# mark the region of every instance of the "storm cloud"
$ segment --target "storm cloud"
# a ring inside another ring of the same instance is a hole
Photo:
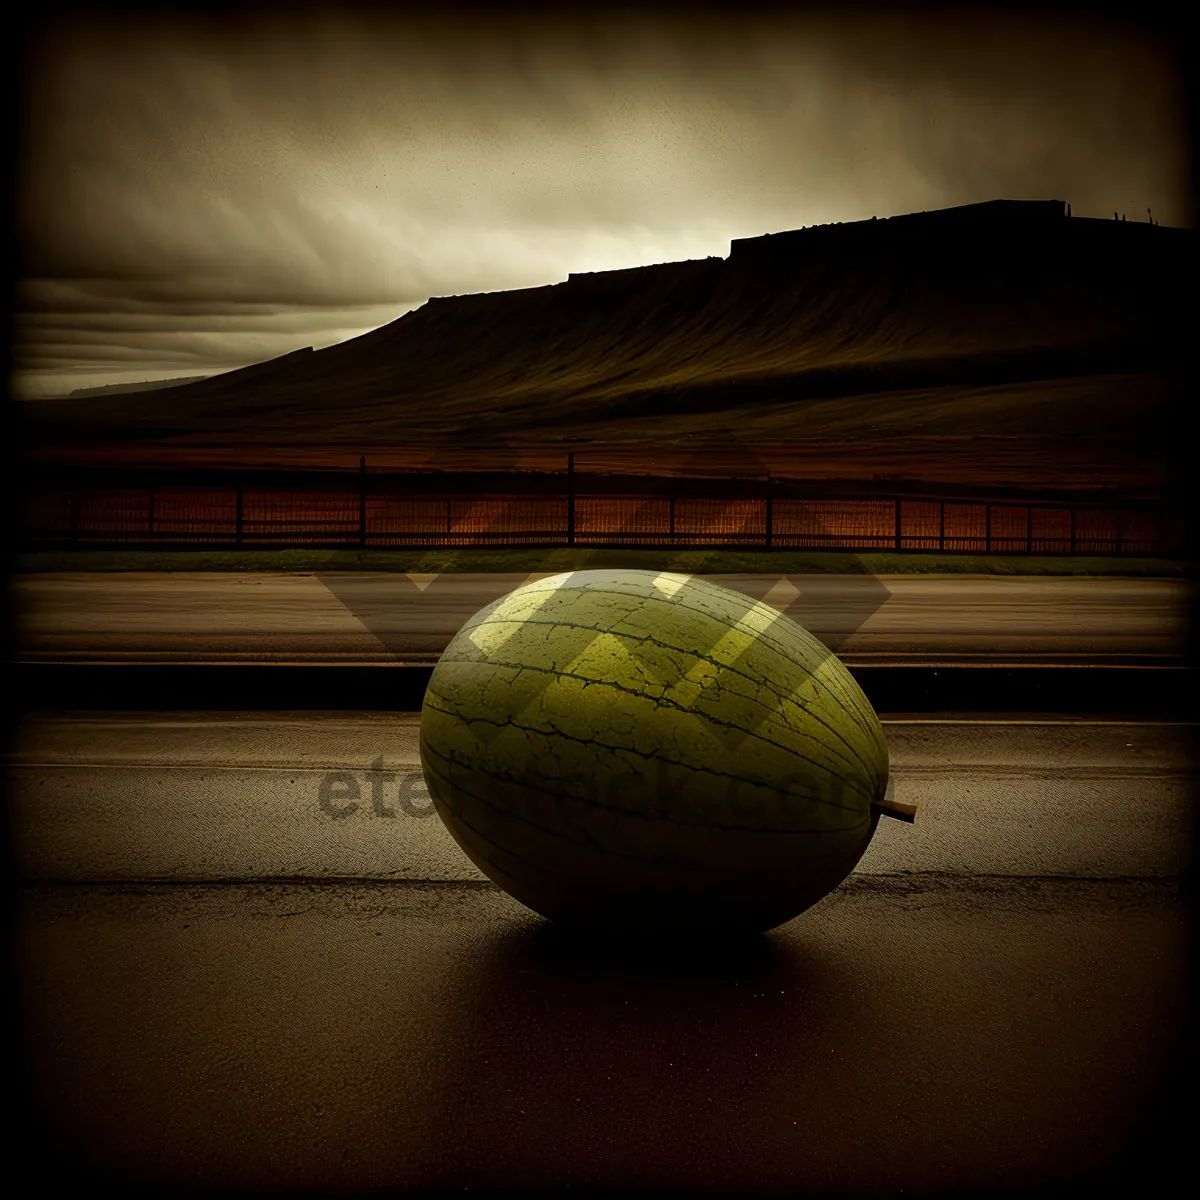
[[[308,346],[328,346],[392,320],[433,296],[557,283],[568,274],[727,253],[731,237],[1005,197],[1069,199],[1077,216],[1145,218],[1148,206],[1163,225],[1188,223],[1182,79],[1168,48],[1135,26],[1079,18],[915,17],[899,12],[822,15],[677,13],[577,16],[554,23],[519,11],[491,21],[314,7],[219,17],[73,12],[42,26],[27,52],[18,199],[21,254],[15,352],[17,394],[50,395],[99,384],[218,372]]]

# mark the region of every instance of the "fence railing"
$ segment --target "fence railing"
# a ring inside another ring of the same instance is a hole
[[[60,548],[114,545],[167,548],[288,548],[492,546],[819,548],[854,551],[1087,555],[1158,555],[1170,552],[1161,509],[1151,504],[1113,504],[862,496],[797,496],[759,487],[759,494],[720,495],[720,485],[691,482],[690,495],[664,489],[620,494],[582,490],[536,494],[437,494],[390,491],[376,479],[370,486],[347,486],[302,489],[267,486],[33,488],[25,496],[22,543],[28,548]]]

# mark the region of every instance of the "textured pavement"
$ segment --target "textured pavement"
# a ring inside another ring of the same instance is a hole
[[[410,713],[236,713],[47,714],[26,719],[13,757],[14,847],[23,878],[56,881],[279,879],[283,878],[477,881],[485,878],[463,855],[431,808],[418,763],[419,715]],[[919,806],[916,825],[884,820],[857,870],[877,874],[904,872],[1045,876],[1176,876],[1186,864],[1193,772],[1192,726],[908,718],[884,720],[897,800]]]
[[[736,943],[611,944],[562,934],[477,877],[431,817],[323,814],[313,785],[320,771],[414,764],[414,718],[404,714],[111,714],[43,715],[26,721],[12,762],[21,884],[15,938],[22,997],[18,1020],[51,1153],[38,1160],[47,1182],[71,1166],[128,1186],[454,1189],[560,1187],[887,1192],[1110,1184],[1163,1189],[1169,1141],[1146,1156],[1133,1145],[1143,1122],[1171,1138],[1171,1114],[1151,1107],[1182,1046],[1188,921],[1178,878],[1191,824],[1192,733],[1187,727],[1035,720],[885,720],[898,789],[920,804],[916,825],[884,822],[858,873],[807,913],[764,937]]]
[[[1116,1167],[1178,1051],[1183,1006],[1184,926],[1179,896],[1167,885],[1135,881],[989,880],[854,881],[778,932],[745,946],[619,950],[562,938],[500,892],[473,886],[255,884],[33,888],[23,894],[18,934],[26,1045],[43,1112],[60,1148],[45,1172],[68,1163],[121,1181],[163,1186],[352,1188],[717,1187],[727,1190],[826,1189],[845,1194],[1098,1183]]]

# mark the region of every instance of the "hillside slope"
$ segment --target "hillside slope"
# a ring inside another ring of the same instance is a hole
[[[1184,340],[1175,296],[1191,285],[1195,238],[1190,231],[1064,217],[1006,224],[867,222],[834,228],[839,236],[793,236],[736,243],[730,257],[570,277],[565,284],[435,299],[388,325],[326,350],[308,351],[162,392],[39,402],[31,413],[34,438],[251,440],[271,444],[386,445],[573,436],[626,439],[653,425],[662,437],[742,427],[770,440],[921,433],[1061,437],[1081,428],[1113,438],[1161,437]]]

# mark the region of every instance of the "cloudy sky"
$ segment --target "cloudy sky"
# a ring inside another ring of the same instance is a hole
[[[1162,224],[1188,224],[1180,75],[1168,51],[1138,29],[1064,17],[920,19],[899,11],[844,17],[762,12],[575,17],[554,25],[513,10],[496,22],[454,11],[451,20],[346,7],[250,9],[251,16],[64,15],[43,25],[26,50],[18,209],[21,262],[16,316],[15,393],[30,398],[115,382],[211,374],[307,346],[328,346],[392,320],[431,297],[560,282],[567,274],[728,253],[729,239],[831,221],[847,221],[1004,197],[1069,199],[1075,215],[1145,219],[1148,205]]]

